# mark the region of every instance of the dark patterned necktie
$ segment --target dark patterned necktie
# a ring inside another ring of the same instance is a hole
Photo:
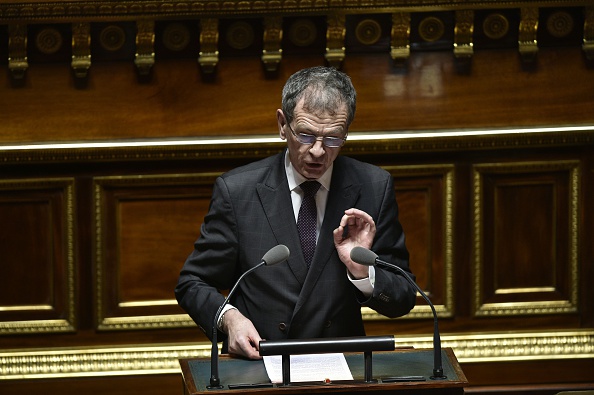
[[[297,226],[300,238],[302,249],[307,266],[309,268],[315,251],[316,245],[317,219],[317,209],[315,199],[315,195],[320,187],[320,183],[316,181],[307,181],[299,185],[303,191],[304,195],[298,215]]]

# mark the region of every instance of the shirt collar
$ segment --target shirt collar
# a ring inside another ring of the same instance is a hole
[[[297,172],[294,168],[290,160],[288,150],[286,150],[285,155],[285,169],[289,186],[290,192],[296,189],[299,185],[308,180]],[[329,191],[333,170],[333,162],[325,173],[317,180],[325,190]]]

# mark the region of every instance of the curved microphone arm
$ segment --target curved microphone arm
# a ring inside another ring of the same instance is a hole
[[[231,297],[237,288],[242,279],[256,269],[266,264],[265,261],[263,261],[242,274],[237,281],[229,293],[222,305],[218,309],[215,315],[212,332],[211,366],[211,371],[210,384],[207,389],[222,388],[220,381],[218,369],[218,343],[217,339],[218,335],[218,323],[222,310],[228,303]]]
[[[242,274],[231,289],[223,303],[218,309],[215,315],[213,324],[212,333],[211,364],[211,370],[210,385],[206,387],[209,389],[219,389],[223,388],[220,381],[218,366],[218,343],[217,339],[218,335],[218,323],[221,313],[231,298],[243,278],[255,270],[264,265],[270,266],[279,263],[288,259],[290,255],[289,249],[284,245],[280,244],[270,249],[262,258],[261,262],[257,265],[251,268]]]
[[[425,293],[416,283],[405,270],[396,265],[380,260],[377,254],[363,247],[354,247],[351,251],[350,257],[354,262],[368,266],[373,266],[377,264],[385,266],[396,270],[405,277],[405,278],[421,295],[430,307],[432,311],[434,320],[434,333],[433,337],[434,361],[433,375],[429,378],[437,380],[448,378],[446,377],[443,372],[441,352],[441,345],[440,334],[438,324],[438,317],[433,304]]]

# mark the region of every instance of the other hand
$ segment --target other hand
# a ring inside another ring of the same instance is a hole
[[[252,322],[236,309],[229,309],[224,316],[224,324],[222,329],[228,336],[228,349],[230,354],[241,356],[251,359],[261,359],[259,352],[259,342],[262,340],[258,332],[255,328]]]

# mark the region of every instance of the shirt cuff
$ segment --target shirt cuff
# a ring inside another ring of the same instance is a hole
[[[222,331],[223,317],[226,312],[232,309],[237,309],[233,305],[227,304],[223,309],[220,314],[217,323],[217,329],[220,331]]]
[[[347,269],[347,276],[349,280],[357,289],[363,293],[365,297],[370,297],[373,293],[375,281],[375,269],[373,266],[369,266],[368,278],[358,279],[353,279]]]

